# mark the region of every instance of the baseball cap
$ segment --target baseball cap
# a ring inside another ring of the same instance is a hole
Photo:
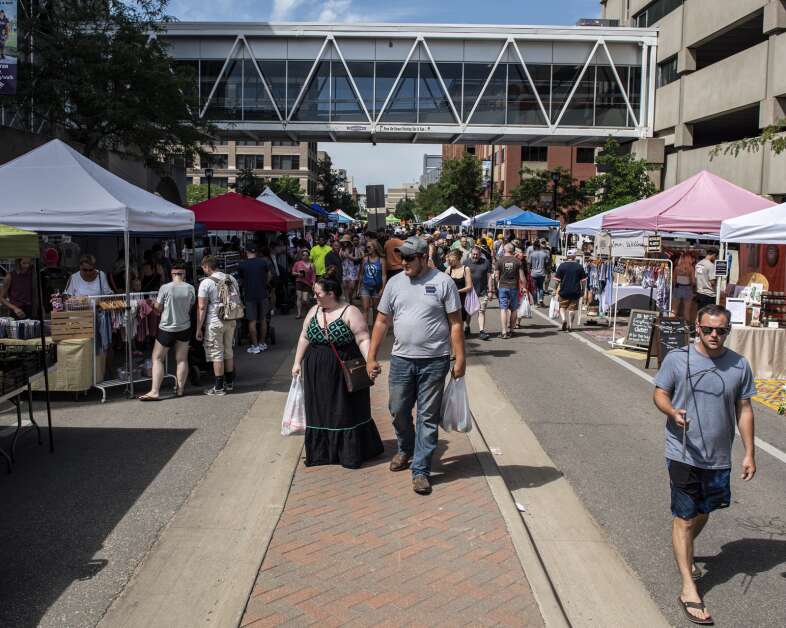
[[[404,243],[400,247],[396,247],[395,251],[403,255],[427,254],[428,250],[428,243],[423,239],[413,236],[406,239]]]
[[[577,249],[573,248],[567,250],[567,256],[570,257],[575,257],[577,254]]]

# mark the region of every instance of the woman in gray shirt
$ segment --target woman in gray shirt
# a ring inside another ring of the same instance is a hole
[[[178,260],[173,263],[171,270],[172,281],[160,287],[156,297],[155,309],[161,313],[158,335],[153,351],[152,380],[151,390],[146,394],[139,397],[139,401],[159,401],[160,388],[165,372],[165,359],[170,348],[174,345],[177,365],[176,373],[177,383],[176,395],[182,398],[188,372],[188,351],[191,334],[191,311],[196,299],[194,287],[185,282],[186,270],[185,262]]]

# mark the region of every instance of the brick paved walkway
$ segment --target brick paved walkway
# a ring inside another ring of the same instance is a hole
[[[412,491],[409,472],[390,473],[387,462],[395,452],[395,440],[387,409],[387,382],[381,378],[372,391],[372,409],[386,447],[385,455],[354,472],[337,466],[305,468],[300,462],[287,503],[254,586],[241,626],[255,627],[283,625],[358,626],[456,626],[463,625],[542,626],[542,620],[505,525],[466,435],[441,433],[437,464],[433,471],[434,490],[431,496],[419,496]]]

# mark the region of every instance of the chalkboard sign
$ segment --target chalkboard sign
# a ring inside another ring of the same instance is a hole
[[[716,278],[722,277],[724,278],[728,276],[728,262],[725,260],[716,260],[715,264],[714,273]]]
[[[624,274],[626,270],[626,263],[621,259],[617,259],[613,267],[613,273],[620,274]]]
[[[650,359],[657,356],[658,364],[662,364],[666,356],[670,351],[688,346],[690,341],[690,335],[688,323],[682,318],[660,318],[655,325],[653,332],[653,339],[649,349],[645,368],[649,368]]]
[[[658,311],[632,309],[630,314],[625,342],[626,345],[648,348],[650,345],[654,324],[658,316]]]

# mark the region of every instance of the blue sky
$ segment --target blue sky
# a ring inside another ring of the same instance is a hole
[[[314,0],[170,0],[169,14],[183,21],[298,21],[333,22],[418,22],[511,24],[573,25],[580,17],[598,17],[600,10],[599,0]],[[395,187],[405,181],[418,180],[422,166],[422,155],[441,153],[441,147],[437,145],[405,145],[379,144],[375,147],[364,144],[341,144],[321,143],[320,148],[329,152],[336,167],[345,168],[354,178],[359,191],[364,191],[365,185],[383,183],[388,187]]]

